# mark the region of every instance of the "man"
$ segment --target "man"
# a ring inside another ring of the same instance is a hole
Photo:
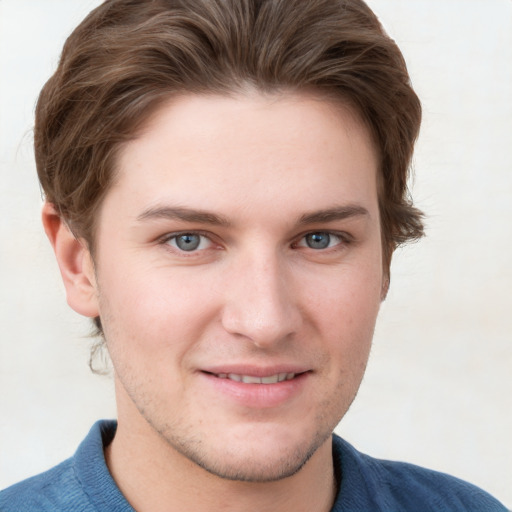
[[[145,1],[109,0],[92,12],[67,40],[58,69],[41,93],[36,114],[35,143],[39,177],[46,196],[42,222],[55,251],[71,308],[93,319],[106,344],[114,369],[119,421],[96,424],[73,458],[0,494],[1,510],[234,510],[313,511],[370,510],[505,510],[499,503],[484,492],[451,477],[404,464],[379,461],[362,454],[331,433],[354,399],[365,369],[378,310],[389,286],[389,266],[395,246],[422,235],[421,215],[408,200],[405,180],[422,113],[400,53],[364,2],[323,0],[254,1],[248,0]]]

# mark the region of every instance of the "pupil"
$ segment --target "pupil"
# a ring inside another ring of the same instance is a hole
[[[176,240],[176,245],[182,250],[187,251],[191,251],[196,250],[200,243],[200,239],[199,235],[189,234],[183,234],[178,236]]]
[[[306,239],[307,243],[310,248],[319,249],[323,249],[328,247],[330,242],[330,235],[327,233],[315,233],[307,235]]]

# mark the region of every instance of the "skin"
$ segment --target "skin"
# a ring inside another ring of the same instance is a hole
[[[116,178],[99,211],[94,264],[84,241],[75,239],[49,203],[44,207],[43,220],[61,268],[70,306],[85,316],[100,315],[114,367],[119,426],[114,440],[105,452],[108,466],[121,491],[138,511],[191,510],[329,511],[335,496],[330,435],[356,396],[368,358],[375,322],[385,289],[377,195],[377,156],[368,131],[351,110],[305,94],[267,95],[249,93],[232,97],[186,95],[172,100],[156,113],[138,138],[126,144],[120,154]],[[225,372],[262,377],[295,372],[294,378],[273,384],[243,383],[224,378]]]

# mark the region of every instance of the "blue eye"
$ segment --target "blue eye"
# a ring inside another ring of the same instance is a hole
[[[298,246],[305,247],[312,249],[320,250],[329,248],[337,245],[342,242],[341,237],[327,232],[314,232],[306,235],[299,241]]]
[[[208,248],[212,242],[208,238],[202,235],[195,233],[182,233],[173,236],[169,238],[167,243],[173,247],[181,251],[190,252],[194,251]]]

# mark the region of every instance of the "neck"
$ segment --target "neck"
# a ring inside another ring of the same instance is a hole
[[[208,512],[219,510],[226,512],[252,512],[256,510],[278,512],[308,512],[312,510],[323,512],[330,511],[335,498],[336,490],[332,458],[332,442],[330,437],[295,475],[274,482],[243,482],[224,479],[210,473],[195,464],[179,453],[164,440],[143,420],[138,427],[120,418],[115,438],[105,451],[106,460],[110,471],[121,491],[133,507],[139,512],[168,512],[178,510],[193,510],[197,512]]]

